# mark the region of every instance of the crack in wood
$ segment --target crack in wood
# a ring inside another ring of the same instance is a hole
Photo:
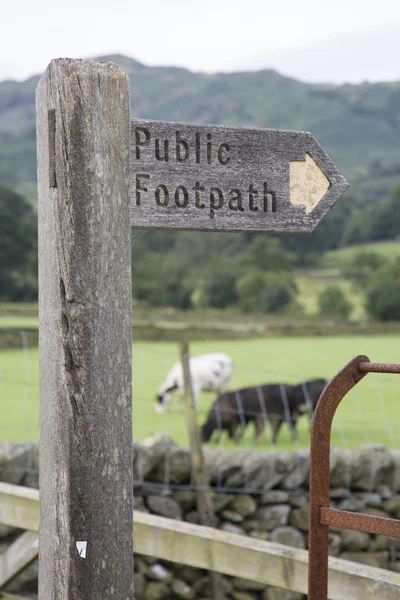
[[[81,423],[82,413],[83,395],[81,391],[82,387],[79,374],[79,366],[75,360],[71,345],[71,338],[70,315],[69,305],[75,302],[67,300],[64,281],[60,277],[60,293],[62,309],[62,316],[61,318],[64,356],[65,359],[64,364],[66,370],[68,391],[74,419],[76,424]]]
[[[55,109],[50,109],[48,112],[48,141],[49,163],[49,185],[52,189],[57,187],[56,169],[56,157],[55,155],[56,151],[55,147],[56,125],[56,114]]]

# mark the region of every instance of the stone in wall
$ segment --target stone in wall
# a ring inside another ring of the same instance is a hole
[[[390,451],[384,445],[373,445],[369,446],[364,446],[358,449],[353,450],[351,454],[351,462],[352,474],[351,487],[355,490],[373,491],[381,484],[387,484],[393,481],[393,478],[395,466],[394,459]]]
[[[164,458],[173,448],[178,448],[178,445],[167,436],[159,434],[156,434],[145,439],[141,444],[133,443],[134,469],[133,476],[135,480],[144,480],[148,479],[152,481],[151,475]]]
[[[163,483],[162,482],[166,481],[173,484],[187,483],[190,480],[192,472],[192,464],[190,451],[186,449],[172,447],[165,455],[164,460],[160,461],[153,472],[152,481]]]
[[[353,530],[343,530],[340,535],[341,539],[341,545],[344,550],[353,551],[368,550],[371,542],[370,534],[364,532]]]
[[[160,582],[156,582],[150,581],[145,586],[145,588],[143,596],[143,600],[167,600],[170,596],[171,593],[169,587],[165,584]]]
[[[299,548],[308,548],[308,490],[309,464],[307,452],[257,452],[239,449],[228,451],[206,447],[205,452],[207,468],[215,486],[239,489],[212,492],[212,501],[219,529]],[[390,451],[381,446],[368,446],[352,451],[332,449],[330,502],[333,507],[376,515],[400,518],[400,479],[399,474],[400,452]],[[195,490],[189,488],[192,468],[189,452],[180,448],[166,436],[150,437],[143,445],[134,444],[134,469],[136,481],[134,493],[135,509],[198,524]],[[146,557],[135,554],[135,600],[191,599],[204,600],[211,598],[211,577],[206,571],[176,564],[153,557]],[[400,540],[354,531],[332,528],[329,538],[329,554],[400,572]],[[38,486],[38,444],[2,444],[0,448],[0,465],[7,481],[34,487]],[[300,600],[305,595],[224,575],[222,600]],[[10,584],[14,593],[34,597],[37,589],[37,574],[34,566]],[[6,549],[22,531],[0,525],[0,553]],[[174,486],[163,485],[168,480]]]
[[[257,503],[255,499],[251,495],[247,494],[238,494],[230,504],[230,509],[242,516],[243,518],[247,517],[252,514],[257,510]]]
[[[286,590],[280,588],[270,587],[262,596],[262,600],[301,600],[306,597],[302,593]]]
[[[389,513],[392,518],[400,519],[400,495],[391,498],[383,502],[383,509],[387,512]]]
[[[277,504],[284,504],[290,502],[291,497],[289,493],[285,491],[277,490],[272,490],[274,491],[269,491],[262,494],[260,496],[258,499],[258,503],[262,505]]]
[[[287,504],[279,504],[275,505],[270,505],[259,508],[250,519],[244,522],[243,526],[246,531],[260,530],[263,531],[271,531],[277,528],[288,524],[291,507]]]
[[[260,490],[264,489],[266,490],[274,487],[284,478],[284,471],[280,471],[275,467],[277,466],[276,453],[270,453],[266,456],[260,452],[256,452],[254,455],[249,452],[243,457],[243,461],[241,465],[241,473],[243,476],[243,488]],[[231,486],[233,482],[231,479]]]
[[[340,558],[351,561],[356,562],[383,569],[388,569],[389,563],[389,552],[385,551],[381,552],[355,552],[345,551],[340,554],[339,557]]]
[[[328,555],[337,557],[340,553],[342,545],[342,540],[340,535],[336,533],[329,531]]]
[[[151,496],[147,496],[146,501],[147,506],[152,513],[157,514],[161,516],[173,519],[182,519],[182,510],[180,505],[174,498],[152,495]]]
[[[352,467],[351,452],[335,447],[331,447],[330,456],[330,482],[331,488],[343,488],[347,489],[350,488],[351,484]]]
[[[28,467],[24,478],[22,484],[27,487],[35,488],[39,488],[39,443],[37,442],[29,445],[28,456]]]
[[[173,494],[175,499],[180,505],[183,511],[186,512],[190,511],[195,508],[196,501],[195,492],[192,490],[175,490]]]
[[[21,485],[30,469],[33,462],[33,449],[34,445],[31,443],[23,443],[1,442],[0,445],[0,480],[4,482],[16,485]]]
[[[306,547],[306,543],[304,534],[294,527],[288,526],[277,527],[277,528],[273,530],[269,537],[270,541],[285,545],[287,546],[300,548],[305,549]]]
[[[228,453],[216,448],[211,448],[206,446],[203,450],[205,463],[207,472],[211,485],[222,487],[242,487],[245,479],[242,468],[244,457],[252,451],[247,451],[236,449]]]
[[[292,509],[290,516],[290,524],[295,528],[308,533],[309,527],[308,504],[302,507]]]
[[[309,449],[303,449],[305,450],[300,450],[294,454],[293,458],[292,469],[285,477],[282,481],[282,488],[286,490],[295,490],[301,488],[308,482],[309,476]]]
[[[400,492],[400,450],[391,450],[391,452],[394,464],[393,475],[392,481],[389,484],[392,490],[396,492]]]

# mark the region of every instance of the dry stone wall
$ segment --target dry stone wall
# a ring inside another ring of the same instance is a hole
[[[212,496],[219,529],[300,548],[308,549],[308,501],[309,451],[285,452],[261,452],[246,450],[225,451],[206,447],[204,451],[206,463],[213,489]],[[333,447],[331,457],[331,507],[376,515],[400,518],[400,452],[377,445],[362,447],[352,451],[344,451]],[[135,509],[193,523],[198,523],[195,492],[191,485],[193,475],[190,452],[177,446],[173,441],[164,436],[154,436],[139,444],[134,444]],[[135,554],[135,600],[158,600],[171,599],[204,600],[211,597],[211,583],[209,575],[205,571]],[[330,554],[353,561],[400,572],[400,539],[332,528],[330,535]],[[0,445],[0,481],[37,488],[39,483],[38,472],[38,444],[18,444],[6,442]],[[304,595],[226,576],[221,578],[223,598],[228,600],[300,600]],[[37,598],[37,561],[6,587],[7,591]],[[22,531],[0,524],[0,553],[4,551]]]

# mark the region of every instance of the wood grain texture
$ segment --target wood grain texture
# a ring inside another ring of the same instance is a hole
[[[202,448],[199,428],[197,422],[196,407],[193,392],[192,382],[190,370],[190,363],[189,344],[185,340],[181,345],[181,358],[184,387],[184,394],[186,425],[188,430],[191,451],[194,467],[194,476],[196,491],[196,506],[199,517],[200,524],[205,526],[212,527],[216,527],[216,520],[209,488],[209,477],[208,479]],[[211,575],[212,596],[213,600],[220,600],[222,597],[222,587],[220,581],[220,575],[212,570]]]
[[[22,529],[39,532],[39,514],[38,510],[39,502],[39,494],[38,490],[33,489],[0,482],[0,523]]]
[[[189,347],[187,342],[181,343],[181,358],[184,388],[185,416],[194,468],[194,475],[196,490],[197,511],[199,515],[200,524],[212,527],[216,526],[216,521],[209,489],[209,480],[203,455],[199,428],[197,423],[196,408],[194,399],[190,369],[190,362]]]
[[[186,565],[210,570],[251,580],[270,585],[307,593],[307,573],[308,551],[201,526],[157,516],[138,511],[133,511],[133,535],[135,542],[135,552]],[[332,600],[364,600],[377,597],[381,600],[392,600],[400,595],[400,574],[329,556],[329,588],[328,597]],[[38,521],[39,503],[37,491],[17,486],[0,483],[0,522],[23,528],[34,520]],[[8,510],[11,503],[16,507],[13,514]],[[8,509],[3,511],[4,503]]]
[[[131,302],[129,195],[129,160],[130,94],[128,77],[113,64],[58,58],[50,63],[37,88],[38,205],[39,227],[39,333],[40,389],[40,521],[39,596],[41,600],[56,600],[116,598],[120,600],[133,600],[132,501]],[[87,541],[87,559],[81,559],[76,550],[76,541]]]
[[[308,552],[304,550],[200,526],[134,511],[134,526],[136,550],[142,554],[172,561],[178,563],[209,570],[303,593],[307,593],[308,576],[307,572]],[[371,598],[382,600],[392,600],[400,595],[400,574],[336,558],[329,557],[329,578],[328,599],[333,600],[365,600]]]
[[[175,229],[218,231],[237,231],[303,233],[310,233],[347,188],[348,183],[310,133],[293,131],[249,128],[241,128],[139,120],[133,119],[131,125],[131,223],[134,228]],[[299,189],[309,185],[309,190]],[[325,186],[326,177],[330,186]],[[319,192],[324,196],[319,201]]]
[[[30,531],[26,531],[9,546],[3,554],[0,554],[0,588],[5,586],[18,576],[21,572],[35,560],[37,556],[37,549],[32,547],[33,542],[37,539],[37,534]]]

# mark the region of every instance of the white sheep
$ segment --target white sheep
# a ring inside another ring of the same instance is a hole
[[[208,354],[190,357],[189,363],[194,400],[196,405],[201,391],[211,392],[215,392],[219,395],[227,391],[227,384],[233,372],[233,361],[229,356],[223,353]],[[182,362],[177,362],[170,370],[164,382],[160,387],[157,394],[157,400],[155,406],[155,411],[160,414],[165,412],[168,408],[174,393],[181,397],[183,401],[184,389],[182,366]]]

